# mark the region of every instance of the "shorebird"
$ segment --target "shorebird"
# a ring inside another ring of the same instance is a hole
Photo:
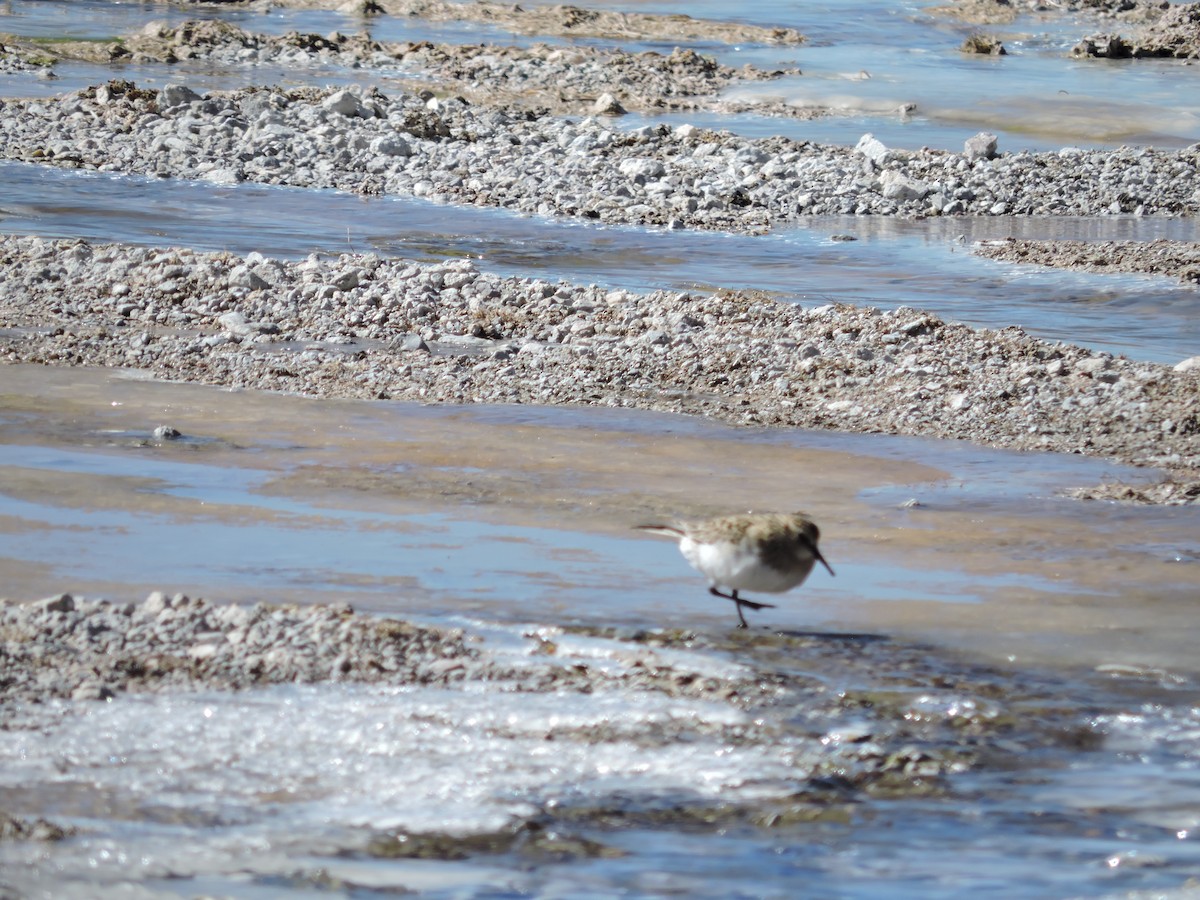
[[[773,608],[774,604],[748,600],[740,597],[740,591],[782,593],[802,583],[818,561],[834,576],[833,571],[818,549],[819,528],[806,514],[754,513],[713,518],[701,521],[679,521],[668,524],[649,524],[634,527],[678,539],[680,552],[690,564],[708,579],[710,594],[732,600],[736,605],[741,629],[748,627],[741,608],[755,609]],[[720,587],[728,588],[729,593],[721,592]]]

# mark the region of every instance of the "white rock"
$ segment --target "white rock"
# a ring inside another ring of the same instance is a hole
[[[1182,361],[1174,366],[1174,371],[1182,373],[1200,369],[1200,356],[1193,356]]]
[[[220,325],[232,334],[239,336],[246,336],[254,333],[256,329],[246,321],[245,316],[238,312],[228,312],[217,318]]]
[[[910,177],[901,172],[893,170],[887,170],[880,175],[881,193],[885,198],[903,201],[918,200],[929,194],[929,189],[925,184]]]
[[[613,116],[624,115],[627,111],[621,104],[612,94],[605,92],[598,96],[591,108],[592,115],[608,115]]]
[[[639,176],[646,179],[660,177],[666,173],[665,166],[659,160],[643,158],[624,159],[618,166],[620,173],[635,178]]]
[[[173,83],[168,83],[160,90],[158,101],[159,108],[163,110],[201,100],[200,95],[185,85]]]
[[[896,158],[896,154],[868,132],[861,137],[855,148],[855,153],[864,156],[877,166],[882,166]]]
[[[157,615],[167,609],[172,608],[174,604],[172,600],[166,596],[164,592],[160,591],[155,591],[149,594],[142,607],[146,613],[152,615]]]
[[[222,185],[232,185],[237,184],[244,180],[240,173],[236,169],[224,167],[219,167],[206,172],[201,176],[202,180],[213,184]]]
[[[402,137],[398,135],[385,135],[373,140],[370,145],[371,152],[378,155],[398,157],[408,157],[412,155],[412,149],[409,143]]]
[[[971,160],[986,159],[994,159],[998,154],[998,137],[994,133],[986,132],[981,132],[966,140],[964,147],[964,156]]]
[[[1074,367],[1075,372],[1084,374],[1094,376],[1108,369],[1111,364],[1110,360],[1104,357],[1090,357],[1079,361]]]
[[[210,658],[218,653],[218,645],[214,643],[199,643],[194,645],[187,651],[187,655],[194,659],[201,660]]]
[[[366,118],[366,112],[358,98],[348,90],[341,90],[332,94],[322,102],[322,107],[333,112],[349,117],[357,117]]]

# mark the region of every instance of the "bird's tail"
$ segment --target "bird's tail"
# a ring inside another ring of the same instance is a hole
[[[633,527],[638,530],[643,530],[662,535],[674,538],[678,538],[684,535],[684,531],[676,526],[663,524],[641,524]]]

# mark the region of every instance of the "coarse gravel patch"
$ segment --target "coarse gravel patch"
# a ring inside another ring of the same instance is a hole
[[[1180,150],[1068,148],[1056,153],[998,153],[991,135],[970,139],[963,152],[895,150],[866,135],[855,148],[828,146],[778,137],[748,140],[729,133],[660,125],[622,132],[605,115],[574,118],[478,106],[462,101],[353,89],[250,89],[199,96],[182,84],[148,91],[128,82],[117,81],[49,100],[0,101],[0,154],[5,158],[78,168],[234,183],[244,181],[427,198],[556,217],[577,217],[598,222],[700,228],[756,234],[813,215],[876,215],[1191,216],[1200,211],[1200,144]]]
[[[381,42],[364,35],[293,33],[278,35],[247,32],[234,24],[217,20],[191,20],[171,25],[157,20],[114,44],[72,40],[28,49],[62,59],[135,64],[205,61],[231,72],[270,65],[297,70],[332,66],[399,79],[415,92],[463,97],[487,105],[525,107],[544,112],[618,115],[628,112],[719,110],[730,105],[717,96],[733,84],[774,79],[785,74],[799,74],[799,69],[764,71],[749,64],[735,69],[685,47],[666,53],[585,46],[537,44],[528,47],[486,44],[450,44],[425,41]],[[815,113],[779,104],[778,113],[812,117]]]
[[[1040,240],[1008,238],[1001,240],[978,242],[972,252],[990,259],[1016,263],[1025,263],[1057,268],[1103,273],[1142,273],[1172,277],[1188,283],[1200,284],[1200,243],[1160,239],[1147,242],[1117,241]]]
[[[1200,59],[1200,3],[1183,4],[1158,4],[1158,15],[1131,23],[1131,30],[1123,34],[1108,32],[1090,35],[1082,39],[1072,50],[1072,55],[1078,57],[1097,57],[1114,59],[1153,58]]]
[[[948,17],[975,24],[1010,24],[1023,15],[1059,19],[1067,15],[1085,15],[1093,18],[1132,22],[1148,22],[1159,18],[1168,4],[1155,0],[1058,0],[1048,3],[1043,0],[953,0],[944,5],[926,8],[924,12],[931,15]]]

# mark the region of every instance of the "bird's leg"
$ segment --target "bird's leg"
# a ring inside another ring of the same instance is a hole
[[[759,610],[767,608],[775,608],[775,604],[747,600],[739,597],[738,598],[734,598],[739,604],[755,610]]]
[[[736,605],[740,623],[739,628],[744,629],[748,627],[742,611],[743,606],[756,610],[760,610],[766,608],[775,608],[774,604],[760,602],[747,600],[740,598],[736,589],[733,590],[728,594],[722,592],[715,586],[710,586],[709,591],[712,595],[732,600]]]

